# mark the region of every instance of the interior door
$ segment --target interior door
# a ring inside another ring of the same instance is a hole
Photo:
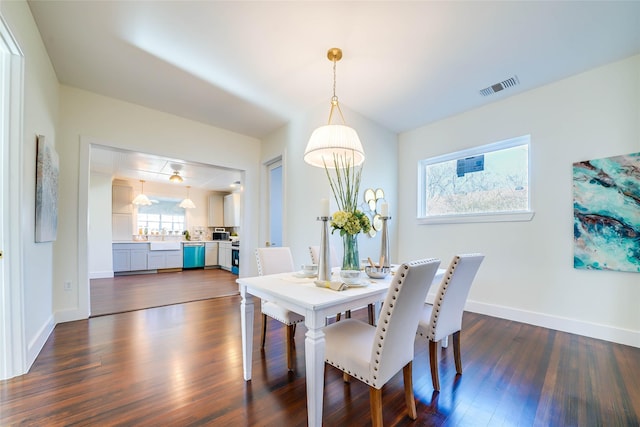
[[[282,228],[283,220],[283,182],[282,163],[280,159],[267,165],[268,171],[268,176],[269,186],[268,184],[269,198],[268,200],[269,206],[268,210],[269,214],[269,239],[264,246],[282,246],[282,236],[283,232]]]

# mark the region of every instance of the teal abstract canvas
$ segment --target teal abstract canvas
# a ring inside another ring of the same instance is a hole
[[[633,272],[640,272],[640,152],[624,155],[573,163],[574,229],[574,268],[581,269],[610,270]]]

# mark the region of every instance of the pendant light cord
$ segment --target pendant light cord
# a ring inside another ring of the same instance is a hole
[[[337,60],[334,56],[333,60],[333,95],[331,99],[331,105],[329,117],[328,122],[329,126],[331,124],[332,116],[336,106],[342,120],[343,126],[345,123],[344,117],[338,102],[338,98],[336,95],[336,66]]]

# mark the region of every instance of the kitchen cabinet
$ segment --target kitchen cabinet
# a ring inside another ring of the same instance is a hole
[[[224,226],[224,194],[220,193],[212,193],[209,195],[208,212],[208,227],[220,227]]]
[[[205,242],[205,267],[214,267],[219,265],[219,242]]]
[[[112,185],[112,240],[130,240],[133,232],[133,207],[131,203],[133,190],[132,187],[123,185]]]
[[[117,214],[113,213],[112,216],[112,240],[131,240],[133,232],[132,214]]]
[[[149,250],[147,242],[138,244],[134,243],[115,243],[112,245],[113,257],[113,269],[114,273],[118,272],[135,271],[148,270],[148,256]]]
[[[182,250],[163,250],[161,251],[150,251],[148,254],[148,263],[147,268],[150,270],[164,269],[183,268],[183,254]]]
[[[224,227],[240,227],[240,193],[232,193],[224,196]]]
[[[133,206],[131,202],[133,198],[133,188],[129,186],[121,185],[112,185],[112,214],[133,214]]]
[[[231,254],[232,248],[231,242],[219,242],[219,261],[220,267],[226,270],[231,271],[232,265],[232,258]]]

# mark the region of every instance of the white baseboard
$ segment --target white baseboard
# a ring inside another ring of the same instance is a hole
[[[560,331],[589,337],[640,348],[640,331],[629,330],[590,322],[550,315],[542,313],[516,309],[509,307],[484,303],[468,300],[465,306],[465,310],[477,313],[538,326]]]
[[[79,320],[85,320],[89,318],[90,313],[84,312],[76,307],[75,309],[70,309],[58,311],[55,312],[55,319],[56,325],[62,323]]]
[[[89,272],[89,279],[112,278],[114,277],[113,271],[96,271],[94,272]]]
[[[27,361],[26,372],[28,372],[35,361],[53,330],[55,326],[54,317],[50,316],[47,320],[42,326],[34,338],[29,342],[27,352]]]

